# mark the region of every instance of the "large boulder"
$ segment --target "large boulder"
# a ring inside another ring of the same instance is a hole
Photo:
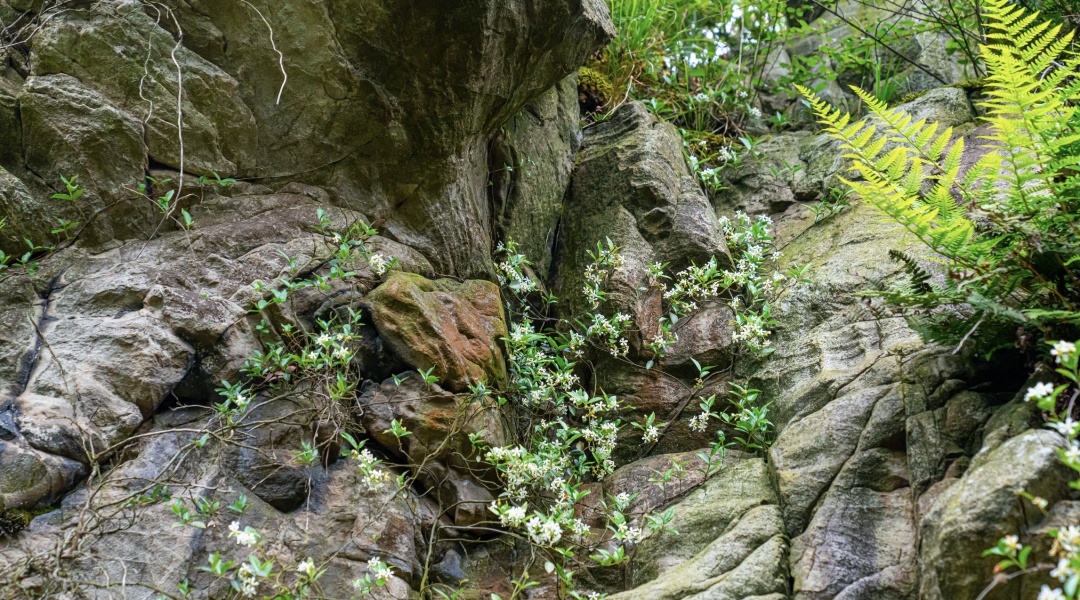
[[[42,222],[51,223],[53,213],[70,221],[75,212],[92,225],[82,237],[93,243],[151,235],[160,225],[154,200],[137,192],[151,163],[192,174],[314,184],[328,188],[334,205],[360,211],[383,225],[397,241],[424,254],[439,273],[468,277],[491,276],[491,213],[487,200],[489,139],[526,104],[576,70],[613,32],[606,5],[601,0],[462,4],[325,0],[285,6],[263,1],[233,4],[195,0],[164,13],[135,0],[111,0],[49,15],[35,33],[28,62],[29,80],[3,76],[0,86],[0,126],[10,122],[9,105],[18,105],[22,148],[5,138],[0,165],[18,177],[42,203],[57,188],[60,176],[81,174],[87,193],[82,211],[49,203]],[[21,230],[40,244],[49,241],[47,228]],[[11,223],[33,222],[33,209],[12,214]]]
[[[1052,502],[1066,498],[1071,471],[1059,459],[1057,449],[1064,447],[1064,440],[1054,431],[1030,430],[1007,441],[999,446],[976,455],[969,470],[938,497],[922,520],[919,562],[923,575],[919,598],[924,600],[975,597],[989,584],[993,576],[994,560],[981,557],[983,551],[995,545],[1004,535],[1015,535],[1039,524],[1042,514],[1018,493],[1025,492]],[[996,590],[992,598],[1016,597],[1020,582]],[[1037,561],[1045,557],[1032,557]]]
[[[24,209],[10,213],[15,228],[10,235],[29,238],[37,245],[47,245],[55,239],[47,225],[57,225],[56,218],[77,222],[86,227],[87,242],[100,243],[113,239],[121,240],[148,236],[154,228],[156,207],[136,190],[145,180],[148,159],[143,140],[142,125],[136,117],[118,107],[110,100],[72,75],[52,74],[28,78],[19,97],[24,163],[8,166],[9,171],[20,174],[24,184],[31,188],[37,202],[30,206],[8,205],[12,209]],[[75,201],[49,199],[52,190],[65,192],[61,177],[76,178],[86,193]],[[36,211],[40,215],[32,218],[25,210]]]
[[[676,516],[669,526],[680,533],[662,532],[647,538],[634,553],[633,589],[609,596],[614,599],[653,598],[665,600],[688,598],[742,598],[774,594],[783,595],[787,589],[787,544],[776,496],[764,460],[754,457],[728,458],[715,475],[674,506]]]
[[[445,388],[463,393],[472,385],[482,382],[500,389],[506,382],[506,367],[502,339],[508,334],[498,286],[488,281],[474,280],[459,282],[447,279],[429,280],[419,275],[394,271],[385,282],[370,293],[367,297],[378,334],[396,354],[412,367],[427,372],[430,368]]]

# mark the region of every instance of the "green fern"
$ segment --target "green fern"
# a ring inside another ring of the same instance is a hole
[[[957,203],[954,192],[970,202],[971,197],[958,182],[960,162],[964,147],[962,138],[952,142],[952,127],[939,131],[938,123],[915,122],[909,114],[896,109],[890,109],[870,94],[858,88],[853,88],[867,106],[873,118],[851,124],[849,114],[832,109],[809,90],[799,86],[799,91],[808,99],[815,114],[830,136],[843,142],[844,158],[852,160],[852,171],[859,177],[841,180],[860,196],[880,209],[937,251],[948,255],[969,244],[974,236],[974,226]],[[920,193],[926,179],[936,182],[928,194]]]
[[[962,303],[973,322],[994,321],[1050,329],[1080,325],[1080,172],[1080,57],[1067,55],[1073,35],[1004,0],[984,0],[987,41],[980,52],[987,68],[985,109],[990,129],[981,141],[994,149],[961,174],[964,140],[953,135],[953,131],[889,107],[864,90],[853,88],[868,110],[867,118],[854,122],[849,114],[832,108],[805,88],[799,88],[827,134],[841,142],[853,174],[842,183],[922,240],[945,263],[945,285],[932,285],[928,274],[909,256],[898,252],[889,254],[903,264],[911,282],[871,293],[903,306],[922,308]]]
[[[899,250],[892,249],[888,251],[889,257],[895,261],[902,263],[905,273],[907,273],[910,279],[910,286],[915,293],[923,295],[931,294],[933,290],[930,282],[931,278],[930,274],[918,264],[916,260],[909,255]]]

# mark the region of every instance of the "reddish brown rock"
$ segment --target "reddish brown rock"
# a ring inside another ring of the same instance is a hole
[[[419,275],[396,271],[368,296],[376,328],[389,347],[408,364],[424,371],[433,368],[441,386],[452,391],[466,391],[470,385],[483,381],[492,386],[503,386],[506,381],[506,366],[500,339],[508,335],[498,288],[494,283],[480,280],[455,281],[447,279],[429,280]]]

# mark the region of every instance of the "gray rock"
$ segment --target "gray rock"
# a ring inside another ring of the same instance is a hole
[[[28,78],[19,99],[26,172],[24,183],[32,183],[38,205],[29,208],[53,217],[46,219],[54,224],[57,217],[78,222],[87,227],[84,235],[88,241],[99,243],[112,239],[129,239],[148,236],[156,223],[153,205],[136,191],[136,186],[143,182],[147,165],[142,128],[138,120],[71,75],[53,74]],[[75,202],[49,199],[50,190],[65,191],[60,177],[76,177],[86,193]],[[43,226],[15,231],[10,233],[20,237],[32,237],[35,243],[42,245],[53,238]],[[33,220],[13,212],[13,222],[22,224],[41,223],[42,219]]]
[[[728,460],[721,470],[702,486],[674,506],[676,516],[671,525],[679,534],[664,532],[648,537],[636,551],[633,575],[634,588],[608,597],[622,600],[633,598],[679,599],[685,598],[714,599],[743,598],[756,595],[783,594],[787,590],[786,543],[780,513],[764,462],[757,458],[737,458]]]
[[[921,545],[918,558],[923,578],[919,597],[928,600],[976,596],[991,580],[994,561],[981,557],[982,551],[993,546],[1006,534],[1016,534],[1026,527],[1034,526],[1042,517],[1016,494],[1022,490],[1052,502],[1065,497],[1070,470],[1060,462],[1056,450],[1064,444],[1058,433],[1044,430],[1030,430],[976,456],[969,470],[938,497],[920,523]],[[1003,588],[992,597],[1007,597]]]
[[[138,1],[119,0],[104,3],[95,11],[72,11],[60,15],[34,39],[32,65],[33,75],[67,74],[75,77],[142,122],[148,156],[159,164],[180,170],[182,146],[184,172],[208,176],[214,171],[226,175],[249,177],[255,174],[256,146],[258,128],[251,112],[240,97],[240,85],[234,78],[182,45],[178,47],[173,35],[162,27],[169,19],[165,14],[153,19]],[[180,108],[183,114],[183,136],[177,136],[177,98],[181,83],[185,92]]]
[[[609,239],[621,249],[626,265],[606,285],[611,309],[631,314],[637,327],[646,335],[655,328],[659,301],[655,294],[641,294],[637,289],[646,283],[646,268],[654,262],[671,262],[670,269],[677,271],[694,262],[700,265],[715,256],[723,262],[726,255],[726,246],[713,210],[683,157],[681,140],[672,125],[660,122],[639,102],[627,102],[607,120],[588,129],[577,159],[559,244],[559,266],[554,286],[562,311],[574,316],[586,308],[582,292],[584,272],[597,243]]]
[[[568,188],[575,155],[581,140],[577,91],[577,74],[565,79],[527,104],[523,109],[502,127],[489,157],[493,198],[493,219],[503,240],[512,239],[520,245],[520,252],[530,259],[539,278],[546,279],[550,266],[550,249],[554,246],[556,229],[563,210],[563,201]]]
[[[229,448],[225,463],[239,482],[268,504],[283,512],[290,512],[300,507],[308,500],[313,468],[296,461],[296,453],[301,451],[305,442],[314,447],[311,432],[317,428],[313,414],[314,405],[301,399],[274,399],[256,402],[243,418],[247,424],[237,432],[239,444]],[[334,457],[323,457],[324,461]]]
[[[315,473],[310,499],[295,513],[282,514],[241,484],[222,465],[220,450],[213,442],[179,465],[159,458],[179,454],[194,435],[182,429],[200,424],[202,418],[196,413],[171,424],[165,414],[153,428],[153,433],[140,442],[135,458],[123,464],[112,482],[96,492],[93,502],[96,507],[125,501],[133,491],[153,480],[171,482],[209,500],[218,499],[225,507],[244,493],[251,505],[241,516],[224,508],[206,529],[169,526],[176,520],[166,501],[144,505],[134,516],[129,512],[116,513],[85,539],[86,553],[70,564],[71,573],[84,577],[128,578],[127,598],[154,598],[157,593],[137,585],[141,582],[169,590],[186,578],[199,593],[218,598],[226,593],[225,582],[198,570],[210,551],[220,551],[227,560],[246,560],[248,552],[227,537],[229,523],[234,519],[243,527],[251,526],[261,533],[267,550],[279,563],[296,564],[309,556],[326,571],[319,583],[327,597],[350,597],[353,580],[367,573],[366,560],[377,555],[394,568],[396,576],[388,585],[397,597],[404,597],[419,569],[416,534],[421,527],[430,527],[435,515],[430,505],[394,493],[388,488],[378,492],[368,491],[354,463],[338,462]],[[37,519],[11,544],[0,547],[0,555],[12,562],[24,552],[47,548],[72,529],[87,498],[83,489],[65,498],[59,510]],[[191,501],[186,492],[182,500],[190,507]]]
[[[470,440],[470,435],[476,435],[491,446],[505,446],[509,437],[499,413],[499,408],[489,399],[472,402],[469,396],[452,394],[435,385],[428,387],[414,373],[399,386],[391,379],[378,384],[368,381],[358,402],[363,411],[361,420],[369,437],[388,453],[408,464],[423,485],[437,490],[436,496],[455,524],[468,527],[491,519],[488,507],[499,489],[498,480],[490,466],[481,461]],[[399,440],[390,432],[391,421],[396,419],[411,433]]]

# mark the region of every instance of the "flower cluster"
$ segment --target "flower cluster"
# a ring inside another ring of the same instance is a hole
[[[237,576],[240,586],[240,594],[246,597],[254,597],[256,593],[259,583],[259,579],[257,571],[251,563],[243,563],[237,572]]]
[[[517,252],[518,244],[511,239],[504,243],[500,242],[497,247],[497,252],[504,255],[505,259],[496,265],[498,278],[501,285],[507,286],[516,293],[524,294],[536,290],[536,282],[524,272],[525,267],[531,264],[524,255]]]
[[[534,516],[526,523],[525,528],[531,542],[536,545],[541,546],[551,546],[558,542],[562,536],[562,527],[552,518],[543,519],[539,516]]]
[[[358,462],[358,468],[360,472],[364,483],[369,491],[376,491],[382,488],[389,481],[390,477],[389,472],[380,467],[382,461],[378,459],[367,449],[357,449],[353,448],[350,456]]]
[[[624,266],[624,259],[618,252],[618,248],[608,239],[606,246],[598,242],[596,252],[589,251],[591,262],[586,267],[584,274],[585,283],[583,287],[583,293],[589,306],[590,310],[596,310],[606,297],[603,287],[609,277]]]
[[[755,220],[740,212],[735,215],[734,221],[725,217],[719,219],[730,251],[736,258],[734,269],[724,271],[724,284],[730,287],[736,287],[742,292],[740,297],[734,298],[731,304],[736,313],[734,339],[753,351],[761,353],[771,353],[770,328],[777,323],[771,317],[770,301],[779,294],[785,284],[795,281],[807,269],[794,266],[788,275],[775,269],[775,265],[782,257],[782,253],[773,249],[773,239],[768,231],[772,224],[768,216],[759,215]],[[766,271],[770,262],[773,267],[772,273]]]
[[[386,273],[394,262],[385,258],[382,254],[376,253],[372,253],[367,256],[367,262],[372,271],[375,275],[380,276]]]
[[[229,527],[229,538],[236,538],[237,543],[243,546],[252,547],[257,545],[261,536],[255,529],[250,526],[240,530],[238,521],[233,521]]]
[[[1070,408],[1080,393],[1080,360],[1075,343],[1066,341],[1050,342],[1050,353],[1058,367],[1054,372],[1069,382],[1057,386],[1045,381],[1037,383],[1027,389],[1024,395],[1024,401],[1035,401],[1040,409],[1048,413],[1047,426],[1061,434],[1065,439],[1065,447],[1058,450],[1060,461],[1080,474],[1080,424],[1073,419],[1067,408],[1061,411],[1058,407],[1058,400],[1064,392],[1072,390],[1065,405]],[[1080,579],[1080,526],[1070,525],[1051,532],[1054,540],[1050,553],[1058,558],[1057,566],[1049,572],[1051,576],[1061,583],[1061,588],[1043,584],[1038,595],[1038,600],[1074,600],[1077,596],[1077,583]],[[1015,566],[1022,571],[1028,568],[1028,557],[1032,548],[1023,546],[1016,535],[1006,535],[996,546],[985,551],[983,555],[996,555],[1003,558],[997,565],[1000,571]],[[1046,510],[1049,504],[1048,500],[1022,493],[1039,510]]]
[[[368,571],[363,578],[358,578],[353,581],[353,587],[358,591],[361,596],[370,595],[374,588],[385,586],[393,575],[393,569],[378,557],[373,557],[367,562]]]
[[[628,315],[623,313],[618,313],[609,318],[601,314],[590,314],[592,321],[586,331],[586,335],[596,339],[603,348],[615,356],[626,356],[629,351],[629,342],[623,335],[625,328],[632,318]]]

